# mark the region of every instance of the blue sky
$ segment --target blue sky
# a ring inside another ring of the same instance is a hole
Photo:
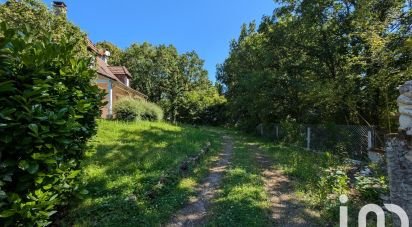
[[[259,23],[263,15],[271,15],[276,3],[271,0],[139,0],[135,1],[129,0],[90,0],[84,1],[66,0],[65,2],[68,6],[68,18],[88,34],[93,42],[107,40],[122,48],[126,47],[135,42],[141,43],[145,41],[155,44],[174,44],[180,53],[195,50],[205,62],[205,67],[209,72],[209,78],[214,81],[216,68],[216,64],[222,63],[228,54],[230,40],[238,37],[242,23],[255,20]],[[45,0],[46,4],[51,6],[51,0]]]

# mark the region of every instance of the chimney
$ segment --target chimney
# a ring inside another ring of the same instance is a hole
[[[55,15],[59,16],[61,15],[65,16],[67,12],[67,7],[65,3],[61,1],[53,1],[53,8]]]
[[[108,59],[111,55],[111,53],[107,50],[106,50],[103,55],[102,57],[102,61],[103,59],[105,63],[108,64]]]

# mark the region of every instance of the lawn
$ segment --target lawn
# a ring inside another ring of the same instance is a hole
[[[97,135],[90,144],[95,147],[94,151],[87,153],[82,168],[84,172],[82,178],[87,184],[88,193],[83,200],[76,201],[71,205],[67,216],[63,221],[63,225],[86,226],[115,226],[158,225],[167,222],[171,215],[183,205],[194,192],[194,188],[206,173],[207,168],[214,156],[221,149],[221,135],[213,129],[187,126],[175,126],[165,123],[142,122],[126,123],[100,120]],[[178,174],[177,171],[182,162],[190,156],[197,155],[207,142],[211,142],[211,149],[199,163],[191,168],[184,174]],[[164,173],[174,173],[166,179],[161,178]]]

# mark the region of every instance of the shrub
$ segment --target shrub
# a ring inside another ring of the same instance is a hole
[[[287,116],[286,119],[281,121],[280,124],[285,133],[283,140],[283,142],[291,144],[299,145],[303,145],[304,138],[302,134],[301,133],[301,127],[296,121],[296,119],[294,119],[289,116]]]
[[[142,110],[141,115],[141,119],[143,120],[156,121],[160,121],[163,119],[164,115],[162,108],[157,105],[153,103],[147,102],[141,102],[140,100],[139,104],[141,105]]]
[[[96,133],[96,119],[100,114],[101,101],[103,96],[97,87],[90,82],[95,78],[96,72],[89,67],[91,59],[78,57],[75,48],[78,40],[68,35],[62,35],[58,40],[46,35],[33,38],[30,28],[18,29],[8,29],[5,23],[1,23],[0,30],[0,186],[0,226],[7,226],[44,226],[50,224],[51,216],[56,213],[57,206],[65,205],[70,197],[81,192],[81,188],[76,176],[79,174],[79,165],[87,146],[88,139]]]
[[[153,103],[143,101],[134,99],[129,97],[125,97],[120,100],[115,104],[114,108],[115,118],[120,120],[129,121],[140,120],[159,121],[163,119],[163,110],[157,105]]]
[[[113,110],[115,114],[115,118],[120,120],[127,121],[133,121],[139,118],[140,118],[140,114],[139,109],[138,109],[136,104],[136,100],[129,98],[125,98],[121,100],[120,100],[114,105],[114,109]]]

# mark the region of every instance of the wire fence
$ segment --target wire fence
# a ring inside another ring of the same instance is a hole
[[[299,146],[309,150],[322,151],[326,151],[341,155],[355,159],[367,159],[368,151],[376,148],[381,147],[382,143],[379,135],[374,127],[358,125],[297,125],[267,124],[261,124],[256,127],[256,133],[261,136],[275,141],[276,142],[283,142]]]

